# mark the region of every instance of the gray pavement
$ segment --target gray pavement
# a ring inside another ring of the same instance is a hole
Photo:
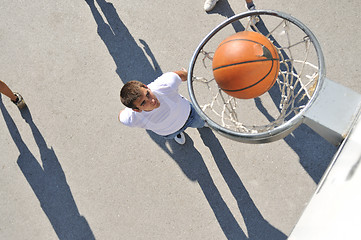
[[[29,2],[4,0],[0,6],[0,79],[7,83],[13,91],[20,91],[30,108],[22,113],[3,95],[0,103],[0,239],[248,239],[287,239],[337,149],[304,125],[283,140],[268,144],[252,145],[235,142],[213,133],[210,129],[187,130],[187,143],[182,147],[171,141],[167,142],[141,129],[130,129],[117,123],[117,114],[122,107],[119,101],[119,91],[124,82],[134,79],[149,82],[162,73],[187,67],[194,50],[205,35],[227,17],[246,10],[242,0],[221,0],[209,15],[203,11],[203,1],[147,1],[143,0],[106,2],[99,0],[94,4],[83,1],[37,1]],[[361,93],[359,54],[361,50],[360,12],[361,6],[357,0],[346,1],[276,1],[254,0],[258,9],[273,9],[291,14],[303,22],[314,32],[322,47],[326,61],[326,70],[328,78]],[[181,88],[181,94],[188,95],[185,83]]]

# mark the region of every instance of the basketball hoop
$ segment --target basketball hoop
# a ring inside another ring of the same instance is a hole
[[[195,51],[191,60],[188,73],[188,89],[191,100],[196,110],[202,118],[206,120],[211,128],[223,135],[234,140],[247,143],[261,143],[270,142],[284,138],[303,122],[305,111],[310,107],[317,97],[324,81],[325,75],[324,58],[319,44],[313,33],[302,22],[287,14],[269,10],[256,10],[239,14],[226,20],[211,31],[201,42]],[[235,33],[232,24],[238,21],[245,27],[242,31],[253,31],[263,34],[273,43],[277,50],[280,58],[280,68],[276,84],[266,93],[254,99],[238,99],[230,96],[219,88],[213,76],[212,67],[213,54],[220,42],[227,37]],[[255,24],[255,17],[260,20]]]

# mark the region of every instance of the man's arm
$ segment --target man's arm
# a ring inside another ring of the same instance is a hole
[[[177,71],[173,72],[175,73],[180,77],[182,81],[187,81],[187,77],[188,73],[186,69],[182,68],[182,70]]]
[[[118,121],[120,121],[120,114],[121,114],[123,110],[121,110],[118,115]]]

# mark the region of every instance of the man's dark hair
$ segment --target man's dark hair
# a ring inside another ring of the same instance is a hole
[[[134,109],[139,109],[134,105],[134,101],[136,101],[141,95],[140,87],[141,88],[148,88],[144,84],[138,81],[134,80],[126,83],[122,88],[120,92],[120,95],[121,101],[126,107]]]

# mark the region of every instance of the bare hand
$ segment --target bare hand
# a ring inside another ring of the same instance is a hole
[[[175,72],[181,79],[183,81],[187,81],[187,77],[188,73],[186,69],[184,68],[181,69],[183,70],[175,71]]]

